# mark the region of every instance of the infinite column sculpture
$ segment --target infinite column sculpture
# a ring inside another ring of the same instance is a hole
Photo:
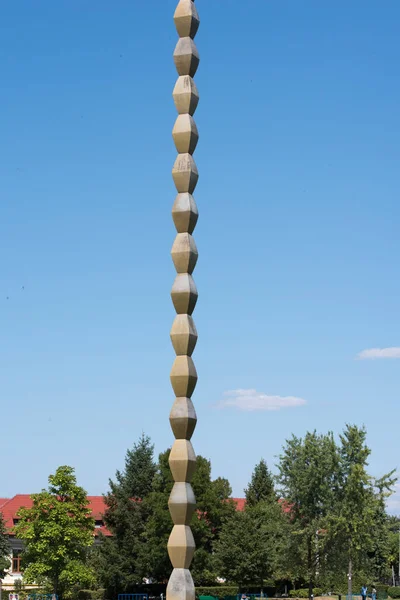
[[[171,296],[177,315],[171,328],[171,339],[176,355],[170,376],[171,382],[176,398],[170,414],[170,423],[176,439],[171,450],[169,462],[174,481],[174,485],[169,500],[169,509],[174,525],[168,541],[168,552],[173,568],[167,589],[167,600],[195,600],[195,588],[189,568],[195,551],[195,544],[190,525],[195,509],[195,497],[190,483],[196,466],[196,457],[190,440],[196,425],[196,415],[191,398],[197,382],[197,373],[191,357],[197,342],[197,332],[192,316],[197,300],[197,291],[192,275],[199,255],[192,235],[198,216],[197,206],[192,195],[198,180],[198,171],[192,156],[198,141],[198,131],[193,117],[199,98],[196,86],[193,79],[199,63],[199,56],[193,40],[199,26],[199,19],[193,0],[180,0],[174,15],[174,21],[179,37],[174,53],[174,61],[179,76],[173,91],[173,97],[178,114],[172,134],[178,154],[172,170],[173,179],[178,193],[173,206],[172,215],[177,233],[171,252],[177,275],[172,288]]]

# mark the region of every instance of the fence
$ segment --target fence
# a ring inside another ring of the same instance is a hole
[[[118,600],[148,600],[148,594],[141,593],[138,593],[134,594],[118,594]]]

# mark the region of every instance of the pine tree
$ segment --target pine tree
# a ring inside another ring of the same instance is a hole
[[[234,503],[230,500],[231,490],[229,483],[225,478],[211,479],[211,462],[202,456],[198,456],[196,469],[192,481],[192,486],[196,499],[197,509],[192,519],[191,526],[196,545],[196,551],[192,566],[192,575],[196,585],[214,585],[216,576],[214,565],[213,552],[215,543],[219,536],[223,523],[235,513]],[[142,572],[148,577],[160,581],[167,579],[171,572],[171,565],[167,551],[167,542],[173,525],[168,508],[168,499],[173,486],[173,481],[168,462],[170,449],[160,454],[157,473],[154,482],[154,489],[145,502],[149,517],[145,529],[141,550],[140,561]]]
[[[143,574],[140,557],[143,544],[142,537],[148,517],[146,500],[152,489],[153,481],[156,470],[154,462],[154,448],[149,437],[143,434],[138,441],[126,454],[124,471],[116,471],[115,481],[109,480],[110,490],[104,497],[107,508],[104,517],[105,524],[111,533],[113,537],[102,537],[102,544],[93,550],[92,561],[101,583],[112,596],[118,593],[129,592],[137,582],[142,580]]]
[[[117,470],[116,475],[116,482],[110,481],[110,488],[112,493],[116,492],[121,493],[130,498],[143,499],[149,494],[152,488],[152,484],[156,469],[154,461],[154,446],[149,438],[143,432],[137,444],[136,442],[132,449],[128,449],[125,458],[125,468],[122,473]]]
[[[261,459],[259,463],[256,465],[252,475],[251,481],[245,490],[246,502],[246,506],[254,506],[261,501],[275,501],[277,500],[275,492],[273,478],[264,459]]]

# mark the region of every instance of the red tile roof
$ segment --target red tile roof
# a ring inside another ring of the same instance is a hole
[[[3,514],[6,526],[12,536],[11,531],[14,525],[14,519],[16,519],[18,511],[23,507],[30,508],[34,505],[30,495],[26,494],[19,494],[10,499],[0,499],[0,510]],[[88,496],[89,506],[91,510],[93,518],[98,521],[102,521],[104,512],[106,511],[106,507],[103,496]],[[243,511],[245,507],[245,498],[233,498],[238,511]],[[109,537],[111,534],[103,524],[101,527],[97,526],[94,533],[95,537],[100,532]]]
[[[246,503],[246,499],[244,498],[232,498],[232,499],[236,504],[237,510],[241,512],[245,509]],[[278,502],[282,508],[283,512],[287,514],[291,512],[291,505],[284,499],[278,499]]]
[[[5,523],[8,530],[12,529],[14,525],[14,521],[17,517],[17,514],[21,507],[28,508],[32,508],[33,502],[30,495],[25,495],[19,494],[1,504],[1,498],[0,501],[0,511],[2,512]],[[93,518],[96,520],[102,520],[106,507],[102,496],[88,496],[89,506],[91,510]],[[105,535],[111,535],[109,531],[104,526],[95,528],[95,536],[101,531]]]
[[[27,508],[31,508],[33,503],[30,495],[26,495],[18,494],[4,503],[1,507],[1,512],[2,512],[6,527],[10,530],[14,524],[14,520],[19,509],[23,507]]]
[[[244,510],[246,502],[246,499],[244,498],[233,498],[231,499],[235,502],[237,510],[241,512]]]
[[[107,508],[104,500],[103,496],[88,496],[89,503],[89,507],[92,513],[92,517],[96,520],[101,521],[103,520],[103,516]],[[111,533],[104,525],[100,527],[96,527],[95,532],[96,537],[100,531],[104,536],[111,536]]]
[[[103,496],[88,496],[89,503],[89,507],[91,510],[93,518],[98,520],[102,519],[103,515],[107,508],[105,503],[104,500]]]
[[[287,514],[291,512],[293,505],[294,504],[291,504],[286,500],[282,498],[278,500],[278,501],[281,506],[284,513]]]

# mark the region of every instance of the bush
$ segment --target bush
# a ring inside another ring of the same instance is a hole
[[[105,590],[103,589],[98,589],[96,590],[79,590],[77,595],[78,599],[79,600],[103,600],[105,595]]]
[[[400,587],[388,587],[387,592],[390,597],[394,599],[396,599],[400,598]]]
[[[289,597],[292,598],[298,598],[302,599],[309,598],[309,589],[307,588],[305,589],[291,590],[289,593]],[[314,587],[313,592],[314,597],[320,596],[323,594],[323,590],[320,588],[315,588]]]
[[[210,596],[221,599],[227,596],[236,596],[238,593],[238,586],[207,586],[209,587],[203,586],[205,587],[196,587],[196,597],[203,596]],[[80,600],[86,600],[85,598]]]

